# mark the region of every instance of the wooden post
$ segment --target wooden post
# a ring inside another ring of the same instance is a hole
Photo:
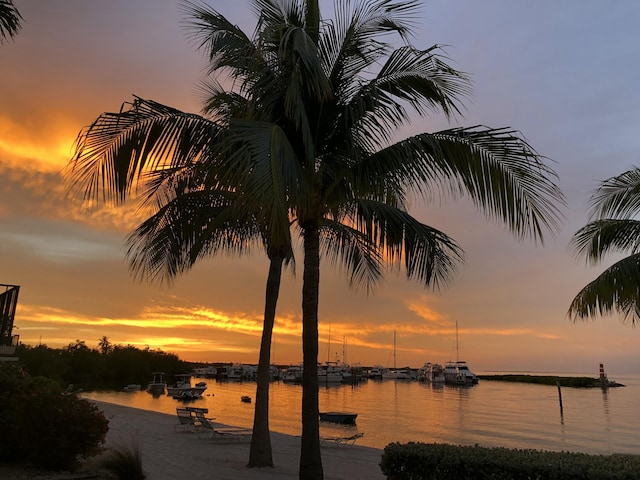
[[[560,381],[558,378],[557,383],[558,392],[559,398],[560,410],[561,416],[563,413],[563,406],[561,388]]]

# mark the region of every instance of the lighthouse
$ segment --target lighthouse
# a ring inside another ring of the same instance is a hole
[[[602,389],[607,389],[609,385],[606,374],[604,370],[604,367],[602,363],[600,363],[599,370],[599,378],[600,384]]]

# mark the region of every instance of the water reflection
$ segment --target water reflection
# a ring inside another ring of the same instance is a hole
[[[559,399],[556,387],[552,386],[483,381],[474,387],[455,387],[388,380],[367,382],[357,385],[339,385],[319,388],[320,411],[346,411],[358,413],[356,426],[343,426],[321,422],[322,435],[340,434],[345,431],[366,433],[359,444],[382,448],[389,443],[414,441],[557,450],[581,451],[589,453],[637,453],[640,436],[640,418],[636,413],[640,382],[625,382],[629,386],[602,392],[598,389],[576,389],[566,388],[562,390],[564,407],[558,416]],[[241,397],[246,395],[255,398],[255,382],[218,382],[207,380],[208,388],[204,397],[194,401],[190,405],[205,407],[219,422],[251,428],[253,421],[254,404],[241,402]],[[301,386],[274,382],[270,388],[270,427],[274,431],[295,435],[301,434]],[[105,392],[84,394],[88,397],[148,410],[152,410],[175,415],[175,409],[179,402],[167,396],[154,397],[146,392]]]

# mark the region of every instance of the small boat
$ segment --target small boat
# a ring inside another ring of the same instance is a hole
[[[356,422],[357,413],[337,412],[320,412],[319,415],[321,421],[325,421],[330,422],[343,424],[354,425]]]
[[[251,397],[249,396],[243,395],[245,396],[241,396],[241,402],[246,403],[251,403]]]
[[[139,391],[141,390],[141,385],[139,384],[129,384],[124,387],[124,391],[130,392]]]
[[[206,382],[199,382],[194,385],[191,385],[191,374],[177,374],[176,377],[177,379],[175,384],[171,386],[167,387],[167,395],[171,396],[175,398],[185,392],[189,392],[192,396],[202,396],[203,392],[208,388]]]
[[[153,372],[152,375],[152,380],[148,383],[147,388],[147,392],[148,392],[154,395],[158,395],[163,394],[166,388],[166,383],[164,379],[164,372]]]
[[[182,390],[171,395],[172,398],[177,400],[184,401],[190,401],[202,398],[202,394],[195,391],[186,390]]]

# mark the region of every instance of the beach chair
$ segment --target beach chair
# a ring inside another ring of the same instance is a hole
[[[251,441],[252,431],[253,430],[241,427],[231,427],[215,426],[213,422],[213,418],[204,417],[204,412],[200,411],[194,411],[195,421],[194,431],[200,436],[205,436],[212,439],[218,439],[228,441]]]
[[[184,407],[177,407],[176,411],[178,419],[178,423],[174,427],[176,432],[183,431],[192,431],[195,424],[195,420],[194,416],[190,410]]]
[[[340,446],[349,445],[353,446],[357,440],[363,437],[364,433],[360,432],[354,434],[350,436],[341,436],[343,437],[336,436],[332,437],[326,436],[324,437],[320,437],[321,446]]]
[[[214,433],[214,426],[212,422],[214,419],[205,416],[206,410],[204,409],[190,409],[194,417],[194,424],[193,431],[197,433],[199,437],[202,435],[212,437]]]

